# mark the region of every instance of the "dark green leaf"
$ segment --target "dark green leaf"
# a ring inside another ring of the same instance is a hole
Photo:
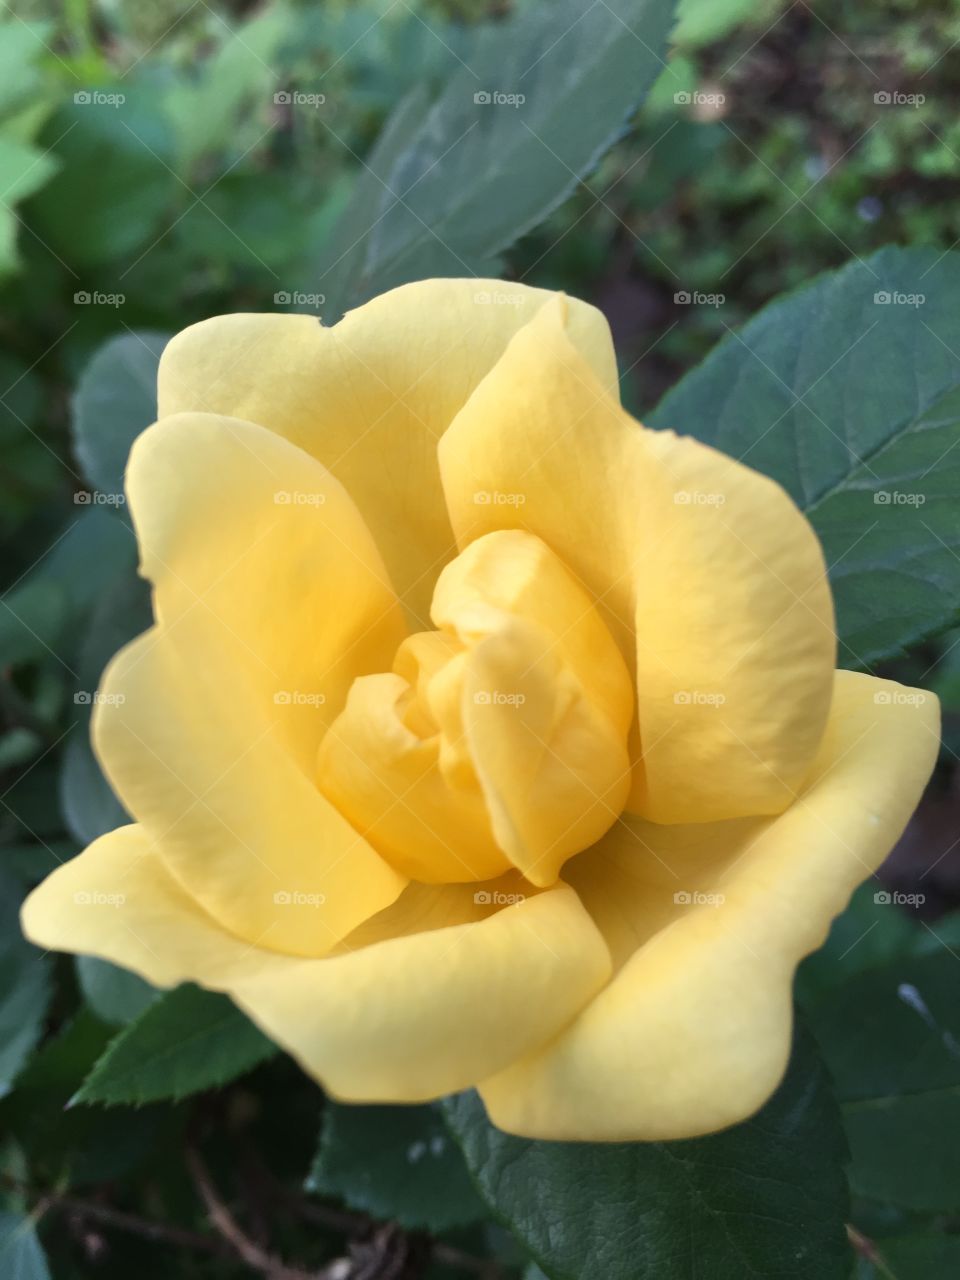
[[[51,1280],[45,1255],[37,1237],[33,1221],[24,1215],[0,1210],[0,1272],[6,1280]]]
[[[75,1096],[74,1102],[114,1104],[136,1104],[164,1099],[176,1099],[229,1082],[277,1052],[275,1046],[225,997],[187,984],[157,999],[112,1041]]]
[[[60,785],[61,805],[68,828],[82,843],[89,843],[104,833],[128,822],[129,817],[107,782],[91,749],[89,721],[93,703],[106,664],[119,648],[149,626],[151,621],[149,589],[146,583],[129,573],[122,573],[101,597],[91,617],[78,664],[77,720],[65,747]]]
[[[432,1106],[354,1106],[329,1103],[325,1111],[320,1146],[310,1179],[310,1189],[343,1199],[348,1206],[383,1219],[395,1220],[408,1229],[425,1228],[438,1232],[484,1219],[486,1210],[473,1187],[458,1146],[452,1140],[440,1114]]]
[[[122,292],[122,283],[106,288],[111,282],[102,278],[103,264],[147,247],[180,195],[188,196],[172,171],[173,151],[172,133],[145,83],[126,82],[97,91],[105,97],[95,100],[93,91],[86,91],[89,101],[75,100],[55,111],[40,140],[62,167],[31,202],[32,212],[48,245],[68,262],[89,269],[100,267],[102,277],[81,281],[76,291]]]
[[[839,986],[811,1008],[810,1017],[840,1100],[852,1155],[851,1184],[856,1194],[911,1210],[956,1212],[960,1207],[960,1146],[955,1137],[960,1128],[960,1002],[957,998],[957,957],[941,947],[932,955],[904,958],[873,968]]]
[[[935,953],[945,946],[960,951],[960,911],[940,918],[933,929],[918,917],[923,904],[922,895],[893,894],[873,878],[856,890],[847,908],[833,923],[827,940],[822,947],[803,962],[798,973],[798,995],[806,1008],[827,994],[835,992],[841,983],[874,967],[898,959]]]
[[[128,1024],[138,1018],[158,995],[157,990],[137,975],[96,956],[77,956],[76,961],[78,980],[85,999],[96,1015],[105,1022],[114,1025]]]
[[[882,1261],[882,1268],[867,1261],[862,1263],[856,1280],[955,1280],[960,1273],[960,1236],[932,1235],[905,1236],[877,1241],[875,1246]]]
[[[446,1104],[448,1117],[484,1199],[522,1240],[551,1280],[577,1280],[595,1276],[610,1280],[687,1280],[694,1274],[710,1275],[710,1280],[847,1280],[851,1260],[844,1233],[846,1194],[842,1167],[844,1152],[839,1116],[808,1035],[800,1035],[787,1077],[776,1094],[755,1118],[730,1130],[700,1139],[670,1143],[597,1144],[536,1142],[507,1135],[491,1126],[476,1094],[464,1094]]]
[[[359,301],[400,283],[430,276],[479,274],[492,271],[500,253],[554,210],[617,138],[663,66],[667,39],[674,16],[674,0],[613,0],[584,9],[579,0],[555,0],[483,28],[479,39],[430,108],[418,97],[405,103],[392,127],[396,140],[405,144],[377,157],[378,184],[364,178],[356,204],[348,205],[335,245],[347,238],[351,260],[349,302]],[[322,274],[317,288],[329,295],[334,292]],[[325,261],[333,271],[336,254]]]
[[[157,413],[157,364],[170,335],[149,331],[125,333],[110,340],[96,353],[81,377],[73,403],[73,430],[76,454],[88,479],[102,494],[119,495],[123,490],[123,473],[133,438],[155,420]]]
[[[40,1037],[50,998],[50,963],[49,958],[27,942],[21,933],[18,916],[22,891],[18,883],[4,870],[0,875],[0,1097],[8,1092],[14,1078],[20,1070]]]
[[[960,478],[960,334],[960,255],[921,249],[888,249],[818,279],[767,307],[737,334],[731,334],[666,396],[649,423],[694,435],[779,481],[807,513],[823,542],[837,604],[842,665],[863,667],[955,622],[960,598],[960,505],[956,500]]]

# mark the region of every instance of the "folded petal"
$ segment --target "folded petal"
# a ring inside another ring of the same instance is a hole
[[[222,925],[252,942],[301,954],[320,955],[368,916],[392,902],[405,883],[318,791],[313,773],[320,740],[355,676],[388,665],[403,631],[400,612],[371,537],[345,491],[320,464],[280,437],[253,424],[194,413],[166,419],[138,438],[128,470],[128,493],[140,543],[142,570],[153,582],[158,626],[118,654],[106,671],[93,723],[94,745],[106,773],[129,812],[143,824],[172,873]],[[279,931],[272,900],[279,892],[326,897],[325,910],[293,909]]]
[[[660,822],[701,821],[783,810],[804,779],[823,731],[831,695],[834,646],[831,602],[822,555],[813,530],[778,485],[695,441],[643,429],[625,413],[568,339],[562,298],[541,309],[470,398],[440,443],[438,456],[452,522],[460,547],[496,529],[526,529],[542,538],[589,590],[636,678],[638,715],[633,734],[634,785],[628,806]]]
[[[628,819],[568,868],[565,878],[575,886],[607,938],[619,970],[609,985],[553,1043],[481,1085],[492,1122],[508,1131],[542,1139],[661,1140],[688,1137],[734,1124],[757,1110],[777,1085],[786,1063],[791,1037],[793,972],[799,960],[819,945],[856,884],[880,865],[912,813],[935,762],[938,746],[938,709],[934,696],[861,675],[839,671],[828,728],[804,794],[779,817],[685,826],[664,826]]]
[[[184,894],[140,827],[125,827],[106,836],[60,868],[30,895],[23,909],[23,930],[37,945],[102,956],[164,987],[188,979],[228,993],[265,1031],[335,1095],[350,1101],[417,1101],[466,1087],[556,1034],[605,982],[611,969],[607,947],[574,892],[565,886],[504,905],[516,883],[505,881],[476,892],[473,886],[410,887],[392,908],[361,928],[336,955],[323,960],[290,957],[252,947],[225,931]],[[274,907],[281,930],[289,905]]]
[[[314,317],[299,315],[231,315],[203,321],[177,335],[164,351],[159,378],[160,416],[187,411],[213,412],[254,421],[291,440],[328,466],[350,491],[378,541],[392,580],[422,629],[426,627],[433,581],[454,547],[437,469],[436,442],[482,377],[496,364],[514,333],[527,324],[552,294],[499,281],[442,279],[414,283],[382,294],[326,329]],[[599,311],[571,300],[568,325],[571,338],[604,385],[616,384],[616,366],[608,326]]]

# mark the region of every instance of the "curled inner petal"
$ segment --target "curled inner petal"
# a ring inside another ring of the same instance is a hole
[[[542,540],[521,530],[492,532],[471,544],[439,577],[430,614],[439,630],[409,636],[397,652],[393,671],[356,679],[342,711],[323,740],[319,757],[320,788],[381,853],[406,875],[432,883],[489,879],[514,867],[535,885],[553,884],[564,861],[599,838],[619,816],[630,783],[627,735],[632,716],[632,686],[623,658],[587,594]]]

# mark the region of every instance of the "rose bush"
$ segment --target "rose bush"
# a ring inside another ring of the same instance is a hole
[[[831,593],[814,531],[776,483],[692,439],[644,429],[620,407],[614,351],[603,316],[582,302],[502,282],[434,280],[394,290],[325,328],[306,315],[228,315],[189,328],[169,344],[159,370],[159,421],[136,440],[126,482],[145,575],[153,585],[155,625],[109,664],[93,721],[94,748],[134,823],[105,836],[52,874],[26,901],[23,928],[37,944],[105,957],[165,987],[188,980],[225,992],[339,1099],[417,1101],[476,1085],[496,1125],[532,1137],[595,1140],[679,1138],[720,1128],[751,1114],[775,1088],[789,1054],[793,970],[898,837],[932,769],[938,742],[936,699],[866,675],[836,671]]]

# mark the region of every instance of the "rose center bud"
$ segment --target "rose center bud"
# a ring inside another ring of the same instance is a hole
[[[595,842],[618,818],[629,788],[627,736],[633,712],[632,683],[622,656],[593,603],[556,555],[536,536],[518,530],[494,532],[478,539],[444,569],[436,585],[430,615],[438,630],[413,634],[399,647],[392,672],[356,678],[343,709],[324,738],[319,754],[319,786],[360,832],[400,871],[426,883],[486,880],[514,867],[538,887],[554,883],[565,859]]]

